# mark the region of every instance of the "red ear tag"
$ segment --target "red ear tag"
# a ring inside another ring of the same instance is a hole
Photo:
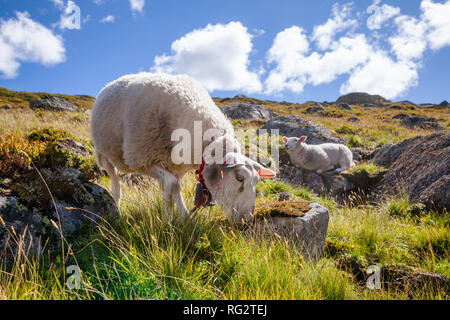
[[[307,139],[307,137],[305,136],[303,136],[299,139],[302,141],[306,141]]]
[[[281,139],[285,142],[287,142],[287,138],[285,137],[284,137]]]
[[[258,171],[258,175],[261,177],[274,177],[274,175],[271,171],[263,169],[259,170]]]

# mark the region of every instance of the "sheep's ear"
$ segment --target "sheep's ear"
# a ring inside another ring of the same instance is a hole
[[[287,137],[282,137],[282,140],[285,142],[287,142],[288,138],[287,140]]]
[[[236,153],[229,153],[225,155],[223,161],[223,167],[226,169],[230,169],[240,165],[244,165],[245,163],[245,159],[243,155]]]

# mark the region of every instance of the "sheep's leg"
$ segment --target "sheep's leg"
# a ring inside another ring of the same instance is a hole
[[[166,213],[170,212],[170,208],[173,207],[173,201],[176,203],[178,210],[182,215],[188,215],[188,210],[184,203],[181,193],[181,186],[179,181],[174,175],[167,171],[159,167],[155,167],[150,170],[149,175],[157,179],[160,183],[163,189],[164,194],[163,196],[165,208]]]
[[[121,190],[120,177],[119,177],[117,168],[108,160],[104,158],[102,159],[104,160],[102,164],[107,173],[111,180],[111,190],[113,197],[114,201],[115,201],[118,208],[120,208]]]
[[[317,170],[317,173],[320,174],[321,174],[328,171],[333,170],[334,170],[335,166],[334,165],[330,165],[330,166],[323,170],[321,169]]]

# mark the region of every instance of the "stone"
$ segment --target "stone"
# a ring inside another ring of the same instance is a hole
[[[316,113],[320,111],[324,111],[325,110],[322,106],[318,106],[316,107],[311,107],[306,110],[306,111],[308,114],[312,114]]]
[[[311,203],[307,203],[308,207],[305,212],[291,213],[283,213],[283,209],[278,209],[297,205],[302,203],[291,201],[275,203],[270,204],[269,215],[262,219],[255,219],[254,228],[258,231],[268,232],[293,241],[300,246],[304,255],[308,259],[319,259],[323,250],[328,228],[329,218],[329,210],[321,204],[315,202]],[[276,210],[271,208],[276,207]]]
[[[359,118],[355,117],[351,117],[347,119],[347,121],[352,122],[358,122],[359,120]]]
[[[241,104],[233,106],[225,106],[221,108],[222,112],[230,119],[258,119],[265,120],[273,118],[273,116],[276,114],[260,105],[246,104]]]
[[[449,103],[445,100],[439,104],[440,107],[444,107],[445,108],[449,107]]]
[[[14,108],[10,105],[8,104],[6,105],[4,105],[0,107],[0,110],[10,110]]]
[[[48,98],[39,100],[31,100],[29,103],[31,109],[39,109],[53,111],[78,111],[78,108],[66,100],[62,98],[56,97],[50,97],[52,98]]]
[[[266,129],[270,134],[270,130],[274,129],[278,129],[280,135],[291,137],[295,137],[308,136],[308,144],[319,144],[328,142],[341,143],[345,143],[344,139],[331,133],[330,131],[313,122],[296,115],[285,115],[276,117],[268,121],[261,129]]]
[[[379,193],[383,194],[396,193],[400,190],[406,190],[411,200],[424,203],[428,208],[443,211],[450,209],[450,134],[446,133],[436,133],[428,136],[419,136],[411,139],[407,139],[397,144],[388,144],[379,149],[374,151],[371,162],[384,167],[388,169],[380,183],[379,189]]]
[[[398,114],[394,116],[393,115],[392,119],[400,119],[402,120],[409,117],[408,115],[404,114]]]
[[[338,104],[342,103],[346,103],[352,105],[372,104],[375,105],[382,105],[390,101],[388,101],[388,100],[383,97],[379,95],[372,95],[365,93],[357,92],[355,93],[350,93],[346,95],[340,97],[336,102]]]
[[[444,129],[446,128],[442,125],[438,123],[437,119],[433,118],[426,117],[420,116],[415,116],[411,117],[407,116],[409,117],[404,117],[401,122],[401,125],[410,128],[434,129],[438,129],[439,130]]]
[[[351,110],[353,109],[349,104],[345,103],[340,103],[339,106],[341,109],[347,110]]]

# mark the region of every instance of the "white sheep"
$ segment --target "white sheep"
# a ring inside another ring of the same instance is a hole
[[[158,179],[164,191],[165,208],[167,212],[173,199],[180,213],[187,214],[188,212],[181,195],[180,181],[188,171],[199,169],[201,160],[206,161],[202,173],[204,184],[212,196],[226,212],[229,220],[246,220],[252,217],[255,203],[255,189],[259,176],[275,176],[274,172],[261,166],[256,162],[240,154],[240,147],[234,136],[233,127],[213,101],[208,93],[196,80],[184,75],[178,75],[139,73],[124,76],[108,84],[99,94],[92,110],[91,131],[98,165],[106,170],[111,179],[113,196],[118,206],[120,202],[120,181],[118,172],[133,172],[151,176]],[[172,135],[176,129],[181,129],[195,137],[195,122],[201,126],[202,132],[210,132],[210,137],[192,142],[192,155],[200,154],[196,162],[178,164],[173,161],[172,152],[178,141],[172,141]]]
[[[310,145],[306,144],[307,137],[303,135],[300,139],[295,137],[291,138],[282,137],[287,151],[290,156],[291,162],[294,164],[311,171],[315,171],[320,174],[327,171],[336,169],[337,173],[344,171],[354,165],[352,153],[348,147],[342,144],[330,143],[326,143],[318,145]]]

